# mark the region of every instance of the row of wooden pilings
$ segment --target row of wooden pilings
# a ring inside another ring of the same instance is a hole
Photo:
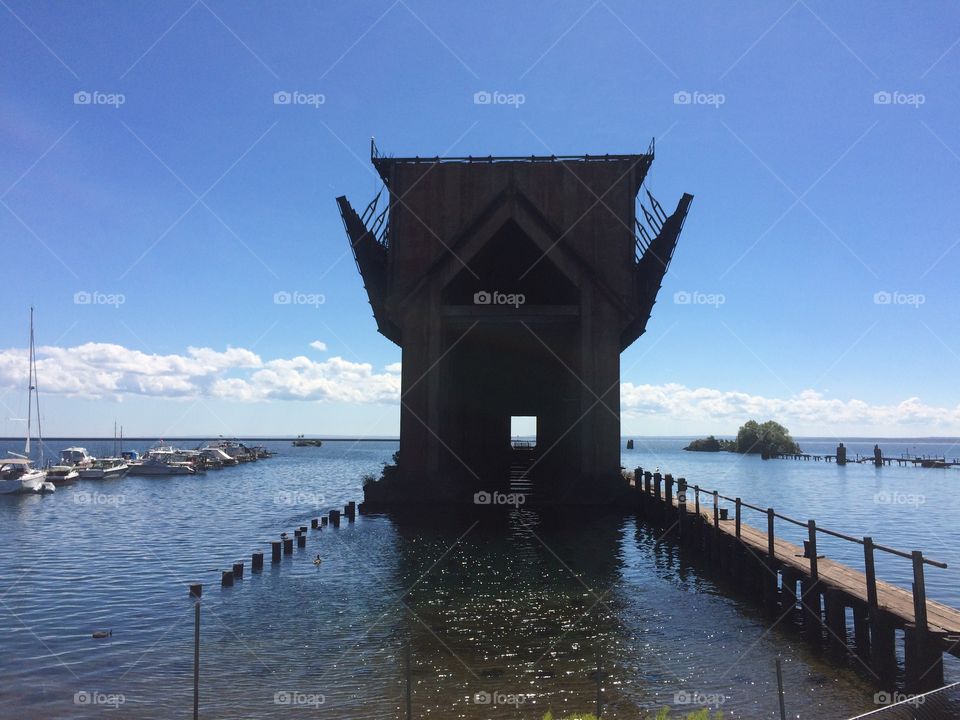
[[[692,549],[750,597],[758,599],[766,615],[785,621],[814,646],[826,648],[836,660],[853,659],[852,665],[864,671],[878,687],[894,690],[900,680],[897,652],[897,630],[904,631],[904,670],[901,682],[906,692],[919,693],[943,686],[942,639],[928,629],[923,565],[947,566],[924,557],[921,552],[906,553],[874,543],[870,537],[856,538],[818,527],[813,519],[804,523],[777,513],[772,508],[762,508],[687,484],[685,479],[637,468],[633,474],[637,514],[675,539],[680,546]],[[817,533],[822,533],[864,545],[866,601],[822,580],[818,571]],[[874,552],[879,550],[912,560],[914,573],[912,613],[908,619],[878,606]],[[775,522],[777,518],[808,528],[802,556],[810,564],[803,570],[787,565],[775,555]],[[766,552],[749,545],[742,539],[742,515],[744,507],[767,515]],[[728,509],[719,507],[721,499],[735,503],[735,518],[728,518]],[[848,642],[847,608],[852,610],[853,643]],[[731,520],[734,524],[733,532],[728,531]]]
[[[308,532],[308,526],[301,526],[295,530],[291,538],[287,532],[280,533],[280,539],[271,541],[271,564],[280,564],[284,555],[293,555],[295,543],[298,548],[305,548]],[[312,518],[310,522],[310,530],[320,530],[329,526],[339,529],[341,522],[341,517],[345,517],[350,524],[355,521],[357,513],[357,503],[351,500],[342,510],[331,510],[324,516]],[[232,569],[221,571],[221,587],[232,587],[235,581],[243,578],[245,565],[243,561],[232,563]],[[264,551],[257,550],[252,553],[251,568],[253,572],[261,572],[264,567]],[[189,595],[193,598],[200,598],[202,594],[202,583],[190,584]]]

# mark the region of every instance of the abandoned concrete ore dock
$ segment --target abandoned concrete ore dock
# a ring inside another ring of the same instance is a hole
[[[645,153],[618,155],[424,158],[384,156],[371,141],[371,160],[385,187],[358,213],[345,197],[336,198],[379,332],[402,348],[400,464],[392,474],[365,488],[368,503],[469,502],[476,492],[509,492],[511,475],[523,472],[537,501],[553,503],[610,503],[619,491],[619,356],[644,332],[693,198],[685,193],[669,216],[644,185],[655,155],[653,141]],[[516,452],[509,439],[512,417],[535,417],[538,451]]]
[[[960,658],[960,610],[926,599],[924,576],[925,567],[946,568],[946,564],[924,556],[920,550],[908,552],[878,544],[870,537],[857,538],[817,525],[815,520],[799,520],[694,485],[690,487],[684,479],[636,468],[632,485],[637,513],[647,521],[660,526],[683,546],[694,548],[749,594],[759,599],[765,612],[797,628],[808,641],[830,647],[838,658],[848,659],[880,687],[892,688],[901,683],[907,692],[916,693],[940,688],[944,684],[943,656],[946,652]],[[865,571],[861,572],[818,553],[818,537],[823,535],[862,545]],[[875,560],[876,553],[891,554],[912,563],[913,583],[910,591],[877,579]],[[807,538],[802,548],[777,536],[778,521],[807,529]],[[757,529],[743,520],[746,511],[765,522],[765,528]],[[898,668],[897,631],[902,631],[903,672]],[[721,508],[721,502],[734,505],[732,518],[729,507]]]

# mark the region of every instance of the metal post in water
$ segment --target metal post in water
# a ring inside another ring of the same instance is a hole
[[[199,680],[200,646],[200,602],[195,602],[195,619],[194,638],[195,642],[194,655],[194,672],[193,719],[198,720],[199,716]]]
[[[776,669],[778,689],[779,705],[780,716],[781,720],[786,720],[783,683],[781,661],[779,657],[776,660]]]
[[[596,681],[596,716],[599,720],[601,716],[602,710],[602,677],[600,655],[598,650],[597,654]]]
[[[408,643],[405,649],[406,683],[406,714],[407,720],[413,720],[412,711],[412,681],[411,676],[412,672],[411,667],[411,659],[410,644]]]

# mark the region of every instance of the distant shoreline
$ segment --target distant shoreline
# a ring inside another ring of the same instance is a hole
[[[190,442],[228,440],[240,442],[291,442],[298,439],[317,440],[324,442],[399,442],[399,437],[337,437],[307,436],[299,438],[295,437],[227,437],[219,436],[167,436],[160,438],[156,436],[148,437],[131,437],[115,438],[111,436],[105,437],[73,436],[56,436],[43,438],[44,442],[82,441],[105,442],[122,441],[126,443],[143,442],[155,443],[162,439],[165,442]],[[17,442],[23,442],[24,438],[20,437],[1,437],[0,441]]]
[[[822,442],[837,442],[841,440],[846,443],[915,442],[925,442],[940,443],[960,442],[960,437],[950,436],[915,437],[901,436],[880,437],[876,436],[794,436],[797,441]],[[228,436],[215,434],[211,435],[176,436],[125,436],[122,440],[132,442],[156,442],[160,439],[179,442],[227,439],[248,442],[291,442],[298,438],[291,436]],[[324,442],[399,442],[399,436],[371,436],[365,437],[306,435],[302,439],[320,440]],[[112,436],[101,437],[78,435],[45,437],[44,441],[72,441],[81,440],[103,442],[114,441]],[[620,439],[692,440],[701,437],[693,435],[668,435],[664,436],[646,435],[622,435]],[[0,437],[1,442],[23,442],[24,436]],[[717,439],[735,439],[735,436],[726,436],[716,435]]]

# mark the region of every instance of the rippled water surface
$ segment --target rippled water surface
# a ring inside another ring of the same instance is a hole
[[[587,512],[548,517],[531,510],[479,518],[440,513],[428,523],[377,516],[310,533],[307,547],[271,567],[268,541],[347,501],[362,499],[360,477],[381,467],[398,447],[394,442],[328,442],[321,448],[295,448],[275,442],[275,458],[194,477],[138,478],[75,484],[43,497],[0,497],[0,717],[189,717],[192,708],[193,608],[186,585],[202,581],[201,718],[404,718],[405,648],[410,647],[414,718],[540,718],[548,708],[556,713],[594,710],[599,664],[605,718],[633,718],[692,694],[714,700],[727,717],[777,718],[775,658],[781,656],[790,717],[843,718],[874,708],[874,691],[853,668],[839,669],[785,627],[775,627],[717,573],[628,515]],[[639,438],[634,451],[623,450],[624,466],[654,468],[802,519],[909,550],[917,547],[951,566],[926,573],[929,596],[960,606],[957,471],[830,464],[682,452],[682,440]],[[881,578],[908,584],[909,562],[878,557]],[[247,562],[246,576],[231,589],[219,588],[220,570],[241,559]],[[862,568],[860,548],[837,541],[820,550]],[[950,446],[885,445],[885,453],[951,454]],[[250,553],[258,548],[268,551],[264,573],[250,573]],[[805,452],[832,452],[836,442],[806,441]],[[956,662],[949,662],[947,680],[960,680]],[[873,448],[849,443],[851,456]],[[97,630],[113,630],[106,640],[90,637]],[[109,449],[86,443],[93,454]]]

